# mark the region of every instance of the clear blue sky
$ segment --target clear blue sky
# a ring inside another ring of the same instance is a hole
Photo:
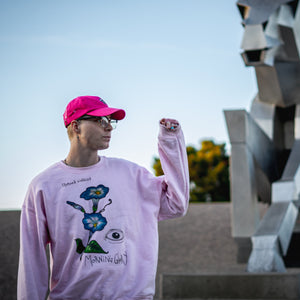
[[[115,156],[134,161],[150,170],[153,157],[157,152],[158,120],[163,117],[171,117],[180,120],[185,134],[187,144],[198,145],[201,140],[211,138],[218,142],[225,142],[229,150],[227,131],[223,114],[223,109],[248,108],[257,90],[254,70],[245,67],[240,56],[240,47],[243,31],[235,0],[204,1],[200,0],[104,0],[50,0],[46,1],[2,0],[0,4],[0,93],[2,117],[1,142],[1,188],[0,209],[20,208],[29,183],[34,176],[53,163],[66,157],[69,145],[62,118],[66,104],[78,95],[99,95],[112,106],[126,109],[127,116],[114,133],[110,148],[101,154],[108,156]]]

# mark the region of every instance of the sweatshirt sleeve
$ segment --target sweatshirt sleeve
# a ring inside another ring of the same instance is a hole
[[[160,124],[160,130],[158,138],[158,149],[161,163],[164,174],[162,184],[161,205],[158,220],[168,219],[182,216],[186,214],[189,200],[189,178],[188,163],[185,143],[183,133],[179,124],[174,131],[168,130],[164,125]]]
[[[46,246],[49,240],[45,212],[43,208],[43,199],[41,191],[34,193],[32,186],[28,191],[21,211],[20,232],[20,248],[19,259],[18,282],[17,300],[44,300],[46,296],[48,288],[48,265],[46,251]]]

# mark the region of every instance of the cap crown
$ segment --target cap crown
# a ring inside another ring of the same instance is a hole
[[[112,115],[113,118],[119,120],[123,119],[125,116],[125,111],[121,109],[114,108],[110,108],[103,99],[97,96],[80,96],[72,100],[71,100],[67,106],[63,116],[66,128],[72,121],[77,119],[84,115],[99,116],[103,116]]]

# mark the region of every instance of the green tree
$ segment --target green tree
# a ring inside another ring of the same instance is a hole
[[[190,201],[230,201],[229,174],[229,157],[226,155],[225,144],[217,144],[210,140],[203,140],[200,145],[199,149],[192,146],[187,146],[186,150],[187,150],[190,178]],[[156,176],[164,175],[159,158],[154,157],[153,168]]]

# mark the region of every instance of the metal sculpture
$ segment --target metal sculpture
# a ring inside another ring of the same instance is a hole
[[[253,101],[249,113],[245,110],[228,110],[224,112],[231,144],[231,162],[230,166],[231,182],[232,222],[232,234],[237,240],[252,239],[252,249],[247,268],[249,272],[282,272],[286,271],[282,257],[286,255],[297,217],[298,213],[297,201],[299,197],[300,187],[300,37],[300,5],[298,1],[278,0],[241,0],[236,3],[243,19],[244,33],[241,47],[243,50],[242,57],[246,66],[254,66],[256,75],[258,92]],[[258,198],[262,201],[270,204],[265,216],[260,220],[257,202]]]

